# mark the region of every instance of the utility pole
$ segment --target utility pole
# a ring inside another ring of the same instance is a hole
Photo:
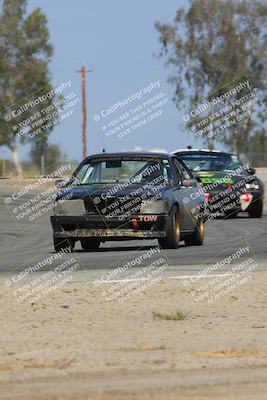
[[[85,65],[83,65],[81,69],[82,70],[76,71],[80,73],[81,73],[82,85],[82,112],[83,116],[82,133],[82,150],[83,158],[86,158],[87,154],[87,107],[86,88],[86,72],[91,72],[94,70],[92,69],[86,69]]]

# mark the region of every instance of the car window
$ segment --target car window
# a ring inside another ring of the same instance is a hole
[[[193,177],[189,171],[182,165],[184,164],[179,163],[179,165],[182,171],[184,178],[185,179],[193,179]]]
[[[169,181],[173,180],[173,176],[171,168],[169,161],[170,160],[163,160],[162,165],[163,165],[162,168],[163,176],[165,181]]]
[[[174,159],[174,168],[176,173],[179,180],[179,181],[183,181],[185,179],[192,179],[192,178],[184,166],[180,163],[179,163],[177,159]]]
[[[94,161],[84,164],[74,176],[75,182],[82,185],[90,184],[109,183],[127,182],[129,180],[135,183],[141,183],[153,181],[159,182],[161,179],[168,182],[173,178],[169,162],[169,160],[165,159],[160,160],[150,159],[137,160],[133,159],[118,159],[114,158],[114,159],[103,160],[95,162]]]
[[[74,173],[73,178],[74,182],[80,182],[84,179],[85,175],[88,177],[92,171],[93,170],[87,167],[90,165],[86,164],[83,164],[80,169],[76,172]]]
[[[189,153],[179,154],[178,156],[183,162],[187,167],[189,169],[194,172],[205,171],[224,171],[228,172],[234,171],[239,168],[243,165],[239,158],[235,154],[215,153],[202,153]]]

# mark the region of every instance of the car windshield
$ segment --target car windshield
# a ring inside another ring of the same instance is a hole
[[[81,168],[74,174],[74,179],[75,183],[80,185],[114,183],[131,181],[133,183],[139,183],[149,181],[157,180],[157,182],[161,180],[169,181],[171,178],[171,172],[168,160],[152,160],[146,159],[135,160],[131,159],[126,160],[113,158],[115,159],[96,161],[92,160],[90,163],[83,164]]]
[[[192,172],[205,171],[236,171],[239,167],[243,165],[239,158],[235,155],[230,154],[210,153],[205,154],[201,153],[197,153],[193,154],[182,154],[178,156],[186,165]]]

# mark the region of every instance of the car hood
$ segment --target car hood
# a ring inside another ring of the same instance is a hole
[[[68,186],[61,190],[57,194],[57,200],[65,198],[76,199],[82,198],[85,199],[90,199],[98,197],[103,199],[109,197],[122,197],[126,196],[133,197],[141,196],[145,193],[148,198],[147,193],[150,188],[152,193],[161,193],[162,197],[165,197],[164,193],[169,191],[166,189],[170,189],[170,186],[166,186],[161,190],[157,185],[148,187],[148,183],[142,184],[130,184],[123,188],[123,184],[115,183],[113,184],[104,184],[84,185]]]

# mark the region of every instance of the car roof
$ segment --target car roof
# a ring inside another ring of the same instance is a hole
[[[113,157],[148,157],[152,158],[150,157],[169,158],[175,156],[175,154],[164,153],[158,152],[121,152],[111,153],[101,152],[103,153],[93,154],[87,157],[85,160],[88,160],[96,158],[102,158],[104,159],[108,157],[112,158]]]
[[[204,154],[211,153],[226,155],[235,155],[234,153],[230,152],[222,151],[218,150],[202,149],[178,149],[172,152],[172,153],[176,155],[180,154],[191,153],[197,153]]]

